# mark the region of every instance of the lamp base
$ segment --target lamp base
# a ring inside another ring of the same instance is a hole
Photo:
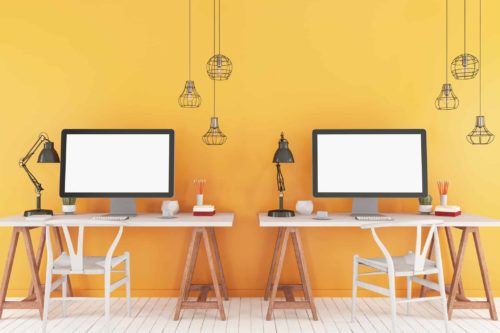
[[[52,210],[44,209],[36,209],[32,210],[29,210],[24,212],[24,216],[26,217],[33,216],[48,215],[52,216],[53,215],[53,211]]]
[[[273,217],[291,217],[295,216],[295,215],[294,211],[290,210],[280,209],[276,209],[278,210],[272,210],[268,211],[268,216]]]

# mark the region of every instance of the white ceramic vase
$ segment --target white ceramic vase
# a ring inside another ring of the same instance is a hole
[[[431,205],[419,205],[419,212],[422,214],[431,214],[433,206]]]
[[[172,217],[178,213],[179,211],[179,204],[177,200],[164,200],[162,204],[162,215],[165,217]]]
[[[74,214],[76,211],[76,205],[62,205],[62,212],[65,214]]]
[[[314,208],[313,203],[311,200],[298,200],[296,204],[296,211],[301,215],[311,215],[313,211]]]

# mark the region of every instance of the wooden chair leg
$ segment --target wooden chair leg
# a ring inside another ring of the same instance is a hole
[[[13,228],[11,240],[8,253],[7,259],[5,265],[2,282],[0,289],[0,319],[2,316],[3,310],[6,297],[14,260],[20,232],[18,228]]]
[[[43,305],[44,307],[43,299],[43,295],[42,288],[38,274],[35,256],[31,239],[29,228],[23,227],[21,232],[23,233],[25,246],[27,254],[29,266],[32,277],[32,281],[40,315],[41,319],[43,316]]]
[[[220,319],[224,321],[226,317],[223,304],[223,298],[222,298],[218,280],[214,257],[212,251],[210,239],[207,230],[207,228],[203,228],[203,238],[205,246],[206,253],[208,258],[209,267],[210,271],[216,298],[217,300]]]
[[[497,315],[495,304],[495,301],[492,294],[488,273],[487,267],[483,250],[482,245],[479,234],[479,230],[477,227],[472,229],[472,234],[474,239],[476,251],[481,273],[482,279],[487,301],[489,304],[489,310],[490,316],[492,320],[498,320]]]
[[[277,263],[280,250],[280,245],[283,239],[284,231],[285,228],[280,227],[279,229],[278,227],[278,233],[277,238],[275,244],[273,256],[271,265],[265,290],[264,296],[264,300],[268,300],[271,292],[272,287],[272,283],[276,269],[276,265]]]
[[[298,228],[294,228],[291,235],[295,251],[295,254],[301,278],[305,299],[309,302],[312,314],[314,320],[318,320],[318,318],[313,296],[312,295],[312,290],[309,277],[307,266],[302,244],[301,239],[300,233]]]
[[[222,293],[225,300],[229,300],[227,287],[225,277],[223,270],[222,261],[221,263],[219,248],[218,250],[218,245],[215,232],[215,228],[212,227],[207,229],[210,237],[215,259],[217,265],[222,288]]]
[[[276,269],[276,273],[274,278],[274,282],[272,286],[272,291],[267,313],[266,320],[271,320],[274,307],[274,304],[276,300],[277,289],[278,289],[280,279],[284,261],[288,239],[290,233],[289,228],[285,228],[281,245],[279,248],[279,258]]]
[[[452,281],[450,288],[450,292],[448,300],[448,319],[451,320],[452,314],[458,291],[458,284],[460,280],[461,276],[461,270],[462,270],[465,253],[468,237],[470,232],[470,228],[464,228],[462,232],[461,240],[460,242],[456,260],[454,270]]]
[[[188,300],[190,292],[192,283],[192,279],[194,274],[194,270],[196,265],[199,248],[202,236],[202,234],[200,231],[196,231],[194,236],[195,238],[195,243],[194,245],[192,257],[189,267],[188,275],[185,287],[184,300]]]
[[[188,280],[190,271],[191,263],[193,260],[195,245],[198,233],[199,233],[199,228],[194,228],[186,259],[185,266],[182,279],[180,290],[180,294],[177,301],[175,313],[174,320],[178,320],[179,319],[182,303],[185,299],[186,287]]]
[[[53,228],[56,246],[59,252],[59,255],[63,253],[64,251],[63,243],[62,238],[60,232],[60,227],[56,227],[54,228]],[[68,297],[73,297],[73,291],[71,281],[69,275],[67,278],[67,291]]]

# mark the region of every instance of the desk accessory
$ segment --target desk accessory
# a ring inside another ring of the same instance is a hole
[[[284,134],[282,131],[280,139],[278,143],[278,148],[275,153],[273,159],[273,163],[276,163],[277,173],[277,183],[279,194],[279,209],[273,210],[268,211],[268,216],[275,217],[291,217],[295,215],[292,210],[287,210],[283,208],[283,200],[285,188],[284,178],[281,171],[281,167],[280,163],[294,163],[294,159],[293,155],[288,146],[288,141],[284,138]]]
[[[433,213],[437,216],[444,216],[455,217],[461,215],[461,210],[460,206],[449,205],[446,206],[437,206],[435,209],[435,213]]]
[[[332,219],[328,216],[328,212],[326,211],[317,211],[316,215],[313,218],[313,219],[318,220],[330,220]]]
[[[381,221],[392,221],[393,219],[392,217],[384,215],[358,215],[354,217],[356,218],[354,219],[361,221],[376,221],[374,222]]]
[[[93,220],[112,221],[124,221],[129,219],[129,216],[127,215],[98,215],[92,217]]]
[[[440,205],[442,206],[446,206],[447,204],[447,197],[448,193],[449,183],[448,181],[438,181],[438,188],[440,196]]]
[[[36,197],[36,202],[37,208],[33,210],[29,210],[24,212],[24,216],[41,215],[53,215],[53,211],[51,210],[41,208],[41,191],[45,190],[35,177],[30,171],[27,167],[27,164],[30,159],[37,150],[43,143],[43,148],[38,157],[37,163],[59,163],[60,161],[59,157],[54,147],[54,143],[50,141],[48,135],[45,133],[41,133],[35,143],[28,152],[19,162],[20,167],[24,169],[31,181],[35,187]]]
[[[430,214],[432,211],[432,197],[431,195],[427,195],[427,196],[419,198],[419,212],[422,214]]]
[[[211,205],[195,205],[193,208],[193,216],[212,216],[216,214],[215,206]]]
[[[162,203],[162,217],[167,218],[175,218],[175,215],[178,213],[179,209],[179,204],[177,200],[164,200]]]
[[[74,197],[63,197],[62,200],[62,210],[64,214],[74,214],[76,211],[76,198]]]
[[[196,195],[196,205],[200,206],[203,205],[204,191],[206,180],[204,179],[196,179],[194,180]]]
[[[313,211],[314,208],[313,203],[311,200],[298,200],[296,204],[296,211],[301,215],[311,215]]]

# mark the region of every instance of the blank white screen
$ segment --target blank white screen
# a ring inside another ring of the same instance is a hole
[[[65,191],[72,193],[158,193],[169,192],[170,148],[169,144],[171,139],[169,134],[67,134],[66,144]]]
[[[417,134],[318,134],[317,143],[318,192],[345,193],[414,193],[422,192],[422,167],[421,136]]]

